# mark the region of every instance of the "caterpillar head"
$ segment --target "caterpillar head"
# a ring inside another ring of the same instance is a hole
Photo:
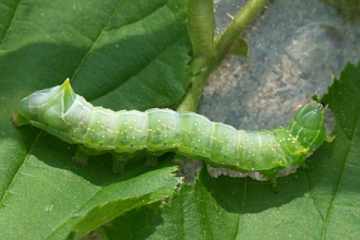
[[[291,133],[305,148],[309,149],[309,153],[311,153],[317,149],[324,141],[326,137],[325,123],[324,118],[324,107],[319,103],[313,101],[303,106],[296,112],[294,117],[292,121],[291,121],[289,125],[289,129]]]
[[[57,86],[43,90],[37,91],[21,100],[18,110],[13,116],[13,121],[17,127],[18,126],[28,124],[31,122],[37,124],[53,127],[55,128],[64,126],[64,124],[61,117],[71,105],[75,99],[76,95],[72,89],[69,79],[66,79],[62,85]]]

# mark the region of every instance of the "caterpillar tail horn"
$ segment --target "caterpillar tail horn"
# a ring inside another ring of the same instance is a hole
[[[57,117],[65,113],[73,103],[76,97],[76,94],[73,90],[69,79],[66,79],[61,85],[43,90],[37,91],[21,100],[16,112],[12,113],[12,121],[16,127],[19,127],[30,123],[30,121],[37,121],[41,122],[40,119],[43,119],[45,115],[49,121],[53,120],[60,123],[60,119]]]
[[[70,80],[68,77],[63,83],[61,86],[61,90],[63,91],[63,98],[64,110],[66,110],[70,107],[74,100],[76,96],[75,92],[73,90],[71,85]]]

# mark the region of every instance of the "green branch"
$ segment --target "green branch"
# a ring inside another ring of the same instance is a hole
[[[225,31],[215,43],[214,49],[212,48],[214,40],[213,37],[208,37],[213,33],[214,29],[213,18],[214,20],[213,5],[213,0],[190,0],[190,5],[189,30],[193,47],[193,51],[194,59],[191,65],[192,77],[192,84],[182,103],[178,107],[177,111],[196,111],[205,85],[210,74],[222,61],[235,41],[246,28],[264,9],[267,3],[267,0],[248,0]],[[212,21],[212,23],[206,22],[208,21]]]
[[[264,9],[267,3],[267,0],[249,0],[242,8],[238,14],[234,18],[234,19],[224,32],[216,42],[216,50],[217,54],[216,55],[218,62],[221,62],[228,52],[231,47],[233,43],[239,36],[256,18]]]
[[[193,54],[193,58],[211,58],[215,55],[214,40],[215,32],[214,34],[215,28],[214,9],[213,0],[189,0],[189,16],[188,31],[191,39]]]

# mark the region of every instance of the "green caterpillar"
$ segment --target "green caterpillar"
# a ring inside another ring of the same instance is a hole
[[[99,153],[110,152],[117,154],[131,154],[145,149],[151,153],[172,151],[191,158],[201,159],[211,166],[235,170],[242,176],[249,176],[258,180],[267,180],[289,174],[304,163],[305,159],[310,155],[322,144],[326,137],[326,133],[324,125],[324,109],[320,103],[310,102],[299,109],[290,123],[288,127],[274,129],[270,131],[250,131],[238,130],[222,123],[212,122],[205,117],[195,113],[181,113],[168,109],[150,109],[144,112],[123,110],[116,112],[100,107],[95,107],[74,92],[68,79],[63,84],[55,87],[35,92],[20,102],[19,110],[15,113],[14,121],[17,126],[30,124],[58,137],[71,144],[77,144]]]

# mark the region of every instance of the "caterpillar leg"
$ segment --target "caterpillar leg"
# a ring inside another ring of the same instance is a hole
[[[157,152],[146,152],[145,165],[147,167],[153,167],[157,165],[158,165],[158,158],[163,155],[167,153],[167,151],[159,151]]]
[[[275,193],[279,193],[278,183],[277,182],[277,178],[272,178],[271,181],[272,191]]]
[[[112,167],[113,173],[123,174],[125,169],[126,164],[130,161],[136,157],[136,155],[134,154],[123,154],[115,153],[113,154],[112,155],[113,163]]]
[[[24,125],[29,124],[29,121],[27,120],[19,114],[17,113],[13,113],[11,119],[12,122],[15,127],[20,127]]]
[[[327,135],[325,139],[325,140],[327,143],[331,143],[335,140],[336,136],[334,135]]]
[[[82,148],[84,147],[78,146],[76,150],[74,157],[73,155],[73,160],[77,165],[82,166],[87,166],[88,164],[88,157],[89,155],[87,154],[85,149]]]
[[[147,157],[146,155],[145,166],[149,167],[153,167],[157,165],[158,165],[158,158],[160,155],[149,154]]]
[[[73,157],[74,162],[79,165],[82,166],[86,166],[88,163],[89,156],[94,156],[103,154],[101,153],[103,152],[96,151],[85,147],[81,145],[78,145],[75,154]]]

